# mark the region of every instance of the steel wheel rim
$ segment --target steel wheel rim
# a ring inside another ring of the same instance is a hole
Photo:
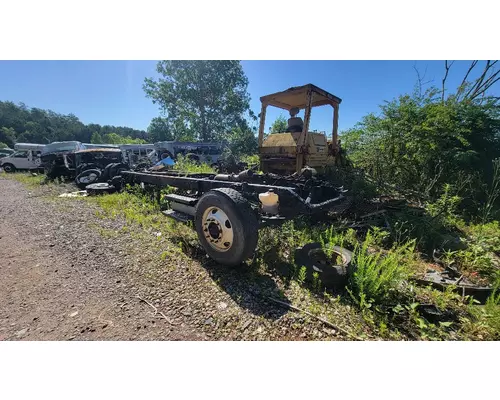
[[[211,247],[220,252],[226,252],[232,247],[234,238],[233,225],[226,213],[219,208],[214,206],[205,209],[202,218],[202,227],[203,233],[207,242]]]

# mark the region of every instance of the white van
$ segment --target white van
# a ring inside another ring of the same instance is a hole
[[[41,168],[41,162],[40,157],[42,150],[45,146],[45,145],[40,144],[22,143],[18,143],[14,145],[15,152],[8,156],[0,159],[0,166],[4,171],[9,173],[18,170],[29,170]]]

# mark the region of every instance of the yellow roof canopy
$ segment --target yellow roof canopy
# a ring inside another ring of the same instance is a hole
[[[272,105],[276,107],[288,110],[295,108],[303,109],[306,108],[307,102],[307,95],[310,90],[314,93],[313,98],[312,107],[327,105],[329,104],[333,106],[340,104],[342,100],[338,97],[333,95],[322,89],[312,84],[307,84],[307,85],[296,87],[292,87],[284,91],[264,96],[260,98],[261,102],[265,104]]]

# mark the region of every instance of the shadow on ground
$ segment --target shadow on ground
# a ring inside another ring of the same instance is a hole
[[[229,267],[221,265],[207,257],[200,245],[192,243],[185,251],[191,257],[199,261],[219,287],[223,290],[241,307],[258,316],[273,320],[278,319],[290,311],[287,307],[279,305],[268,300],[269,297],[277,299],[287,304],[291,304],[288,298],[281,292],[276,283],[271,276],[262,273],[256,268],[255,263],[245,264],[235,267]]]

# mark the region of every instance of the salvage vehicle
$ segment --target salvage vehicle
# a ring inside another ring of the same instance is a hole
[[[224,147],[222,143],[200,142],[165,141],[154,143],[154,145],[160,160],[169,157],[174,160],[176,159],[178,155],[182,155],[193,161],[204,163],[211,165],[216,165],[223,152]]]
[[[61,177],[68,179],[74,179],[76,171],[75,158],[75,152],[84,149],[83,143],[76,141],[64,141],[62,142],[54,142],[47,145],[43,148],[41,155],[41,165],[44,169],[48,179],[55,179]]]
[[[0,167],[4,169],[4,171],[9,173],[14,172],[17,170],[36,170],[41,169],[41,162],[40,158],[41,152],[46,145],[40,144],[22,143],[18,143],[14,145],[15,150],[13,153],[1,158],[0,161]]]
[[[342,154],[338,137],[338,124],[339,106],[342,100],[338,97],[312,84],[308,84],[303,86],[290,88],[284,91],[264,96],[260,98],[262,105],[260,116],[259,134],[258,139],[259,147],[260,167],[261,171],[285,174],[297,173],[307,166],[320,171],[326,167],[338,164],[341,160]],[[332,138],[330,142],[324,133],[310,132],[309,128],[312,108],[327,105],[332,106],[333,116]],[[267,106],[272,106],[289,111],[290,115],[286,132],[273,133],[264,138],[264,131]],[[304,120],[297,116],[300,110],[304,110]]]
[[[301,215],[319,214],[341,208],[347,200],[346,191],[327,182],[315,178],[311,169],[305,168],[300,174],[286,177],[273,174],[254,174],[252,170],[246,170],[236,174],[184,174],[172,171],[162,172],[143,172],[125,171],[121,173],[123,184],[139,184],[158,189],[167,186],[177,188],[177,193],[172,193],[165,196],[170,205],[170,209],[163,212],[166,215],[182,222],[193,221],[201,244],[211,258],[224,265],[238,265],[252,256],[257,244],[259,226],[273,224],[278,224]]]
[[[122,152],[123,157],[123,161],[128,164],[132,168],[136,168],[141,165],[152,165],[157,159],[157,154],[155,150],[155,146],[152,144],[124,144],[119,146]]]
[[[159,188],[166,187],[178,188],[176,192],[164,196],[171,208],[163,214],[180,221],[193,221],[199,241],[209,256],[221,264],[235,266],[251,257],[257,245],[259,226],[279,224],[302,215],[325,215],[330,212],[341,213],[350,207],[351,197],[346,195],[347,191],[322,178],[316,169],[334,165],[339,148],[337,140],[338,109],[341,99],[313,85],[309,84],[271,95],[262,97],[262,108],[259,135],[260,160],[262,173],[254,173],[253,169],[230,174],[214,174],[206,173],[188,174],[172,171],[122,171],[122,184],[140,184],[144,187],[151,187],[160,196]],[[329,142],[324,134],[308,131],[311,107],[330,105],[334,108],[333,140]],[[292,117],[288,125],[288,132],[272,134],[264,141],[263,136],[266,109],[269,104],[290,110]],[[305,109],[305,121],[302,126],[296,116],[300,108]]]
[[[74,154],[75,158],[75,182],[79,188],[84,189],[87,185],[99,182],[105,182],[120,174],[121,171],[128,170],[129,166],[124,163],[122,151],[118,148],[94,148],[76,151]]]

